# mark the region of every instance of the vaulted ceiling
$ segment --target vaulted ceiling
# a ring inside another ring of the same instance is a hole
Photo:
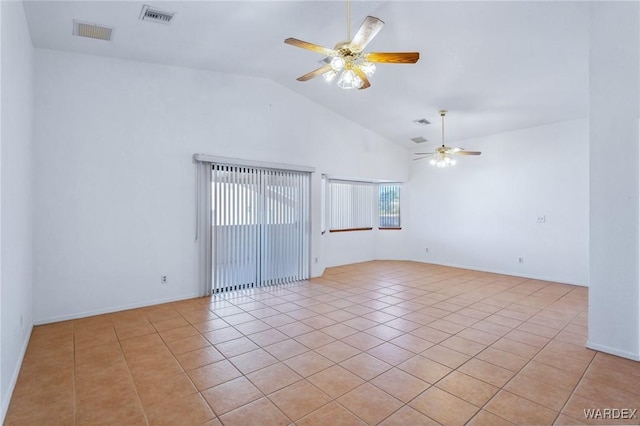
[[[26,0],[25,9],[34,46],[44,48],[259,77],[270,79],[403,146],[420,150],[437,145],[440,140],[439,109],[447,108],[447,140],[453,141],[585,117],[588,112],[588,42],[589,2],[521,1],[352,1],[350,29],[353,34],[368,14],[382,19],[387,24],[368,47],[366,51],[419,51],[422,59],[416,64],[379,64],[369,89],[349,91],[326,85],[321,78],[299,83],[295,78],[320,66],[321,54],[283,44],[284,38],[293,37],[332,48],[347,36],[347,1],[170,1],[150,2],[126,1],[36,1]],[[73,19],[114,27],[114,38],[109,42],[72,36]],[[169,25],[145,22],[138,19],[143,4],[178,13]],[[409,140],[420,135],[429,141],[418,146]],[[413,122],[423,117],[433,123],[425,126]]]

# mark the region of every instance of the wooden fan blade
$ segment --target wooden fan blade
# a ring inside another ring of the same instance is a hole
[[[433,155],[436,153],[432,152],[429,153],[425,152],[417,152],[419,153],[414,153],[414,155]]]
[[[458,155],[481,155],[481,152],[477,151],[468,151],[461,150],[453,152],[452,152],[453,154]]]
[[[363,81],[363,85],[358,89],[361,90],[370,87],[370,83],[366,75],[360,68],[356,66],[357,67],[353,67],[353,70],[358,77]]]
[[[316,52],[327,56],[331,56],[335,54],[335,50],[321,46],[293,38],[288,38],[283,41],[287,44]]]
[[[351,50],[359,52],[363,50],[371,41],[383,27],[386,24],[381,20],[375,17],[367,16],[348,46]]]
[[[409,64],[416,63],[419,59],[419,52],[372,52],[366,55],[366,60],[370,62],[379,63],[405,63]]]
[[[413,161],[415,161],[423,159],[428,158],[428,156],[424,156],[422,157],[414,158]]]
[[[332,68],[331,64],[327,64],[323,66],[306,74],[302,76],[297,78],[298,81],[306,81],[325,73],[326,72],[332,70]]]

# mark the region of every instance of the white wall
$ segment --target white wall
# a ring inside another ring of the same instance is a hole
[[[590,53],[590,194],[591,206],[590,229],[590,267],[591,285],[589,295],[589,333],[587,346],[640,361],[640,240],[639,129],[638,124],[640,89],[640,5],[636,2],[599,2],[591,4]],[[605,161],[613,152],[615,161]]]
[[[449,144],[483,152],[479,157],[459,157],[459,164],[449,169],[438,169],[429,165],[427,160],[413,162],[408,190],[410,196],[405,205],[409,212],[408,225],[410,231],[409,258],[413,260],[509,274],[588,286],[588,227],[589,209],[588,144],[588,120],[577,120],[453,143]],[[538,214],[547,217],[544,224],[537,223]],[[521,265],[517,260],[521,257],[525,260]]]
[[[373,230],[363,231],[326,233],[324,237],[326,244],[326,266],[329,267],[364,262],[372,260],[407,260],[406,240],[408,233],[405,220],[406,215],[401,213],[401,230],[379,230],[376,223]],[[406,191],[401,190],[401,208],[405,207],[407,200]]]
[[[36,212],[35,221],[36,263],[34,311],[38,323],[198,295],[198,260],[194,234],[194,153],[317,167],[312,189],[313,228],[312,257],[320,259],[311,272],[316,275],[322,274],[329,248],[320,238],[320,173],[388,179],[401,181],[407,178],[405,150],[268,80],[36,49],[35,60],[35,158],[38,165],[35,177]],[[169,285],[159,284],[163,273],[169,276]]]
[[[1,253],[0,257],[1,285],[1,342],[0,357],[1,361],[0,388],[1,403],[0,422],[4,418],[28,340],[33,322],[32,308],[33,288],[33,196],[32,173],[33,79],[33,49],[25,18],[22,2],[2,1],[0,5],[1,13],[1,61],[2,65],[1,90],[1,171]]]
[[[324,237],[326,241],[325,247],[327,267],[330,267],[363,262],[376,259],[377,230],[369,230],[367,231],[357,231],[326,233]]]

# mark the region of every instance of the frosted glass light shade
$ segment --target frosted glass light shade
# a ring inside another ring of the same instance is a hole
[[[440,168],[448,167],[452,166],[456,164],[456,161],[451,155],[447,154],[437,154],[432,157],[430,161],[430,165]]]
[[[363,82],[351,69],[347,69],[342,72],[338,80],[337,84],[339,88],[346,89],[356,89],[362,86]]]
[[[322,76],[324,80],[327,84],[331,84],[334,80],[336,77],[338,73],[336,71],[332,70],[325,72]]]
[[[338,72],[344,69],[345,63],[344,59],[340,57],[334,57],[331,61],[331,65],[333,70]]]

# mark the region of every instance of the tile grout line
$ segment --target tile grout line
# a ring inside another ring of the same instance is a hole
[[[505,384],[501,389],[502,390],[509,391],[504,389],[504,387],[508,385],[513,379],[519,373],[528,365],[533,361],[534,361],[535,357],[551,343],[574,319],[578,317],[578,316],[582,311],[581,312],[577,314],[569,321],[567,323],[563,328],[557,331],[553,338],[550,338],[548,342],[534,354],[520,370],[506,383]],[[560,415],[565,404],[566,404],[566,400],[565,403],[562,408],[558,412],[558,413],[554,419],[554,423]],[[544,406],[544,405],[537,403],[539,402],[534,401],[529,398],[523,397],[526,399],[539,405]],[[567,399],[568,402],[568,398],[569,400],[572,394],[574,392],[572,391]],[[538,313],[542,312],[545,308],[541,308]],[[556,299],[556,301],[560,300],[564,295]],[[488,400],[487,405],[489,402]],[[541,336],[544,337],[546,336]],[[558,367],[553,367],[556,368]],[[495,394],[494,397],[495,399]],[[550,407],[545,407],[548,408]]]
[[[477,303],[480,301],[473,301],[467,305],[461,306],[455,311],[451,312],[447,315],[445,317],[452,314],[455,313],[459,312],[459,311],[472,305],[475,303]],[[465,327],[457,333],[451,335],[450,337],[454,336],[463,331],[467,329],[477,322],[481,321],[481,319],[477,319],[474,323],[467,326],[463,326]],[[457,367],[456,369],[452,369],[452,371],[448,373],[448,374],[441,378],[430,386],[431,387],[435,386],[438,382],[442,380],[450,374],[451,372],[456,371],[457,371]],[[443,299],[442,301],[444,301],[457,297],[458,295],[454,296],[452,296],[447,299]],[[402,330],[399,331],[403,331],[403,335],[406,334],[408,334],[408,332],[405,332]],[[470,358],[471,359],[469,360],[474,359],[477,354]],[[403,407],[409,404],[404,402]],[[387,340],[384,342],[394,344]],[[538,314],[541,310],[542,312],[542,309],[538,309]],[[396,368],[397,366],[393,365],[392,368]],[[412,400],[418,397],[419,395],[418,395],[412,399]],[[401,318],[404,316],[400,316],[396,318]],[[376,346],[376,347],[381,345],[385,343],[381,343],[381,344]],[[360,330],[365,332],[367,331],[365,330]],[[476,343],[482,344],[483,343],[475,342]],[[467,364],[466,363],[466,362],[462,364],[461,365]],[[374,379],[370,379],[372,380],[366,381],[369,382]],[[481,407],[478,409],[480,410],[483,408]],[[526,322],[527,321],[522,321],[522,323]],[[485,349],[490,346],[489,344]],[[485,298],[483,299],[479,299],[482,300],[487,299]],[[513,331],[516,328],[512,328]],[[483,351],[481,351],[477,353],[481,353]],[[384,373],[380,373],[380,376],[382,374]],[[470,317],[468,318],[473,319],[475,318],[470,318]],[[454,396],[457,398],[457,396],[453,395]],[[393,415],[393,413],[389,414],[392,415]],[[503,337],[505,336],[501,336],[499,337]],[[416,355],[420,355],[413,353]],[[532,317],[533,315],[529,316]],[[399,409],[402,408],[401,406]],[[465,315],[463,314],[462,314],[463,316]],[[440,317],[443,318],[445,318],[444,317]],[[374,357],[376,356],[374,355],[373,355]],[[459,365],[458,369],[460,367]],[[501,309],[502,310],[505,308]],[[486,315],[489,316],[491,315]],[[436,345],[438,344],[437,342]],[[468,359],[467,362],[469,361]],[[477,415],[477,410],[476,413]],[[557,298],[556,300],[558,300]],[[497,312],[499,312],[498,310]],[[461,324],[460,326],[462,326]],[[434,346],[433,344],[432,346]],[[384,361],[383,359],[382,361]],[[375,377],[378,377],[379,375],[378,376]],[[473,403],[472,405],[474,405]],[[422,392],[421,393],[422,395]],[[475,414],[474,415],[475,417]],[[473,419],[473,416],[472,417]]]
[[[594,351],[593,355],[591,359],[583,371],[579,379],[576,383],[564,404],[558,414],[554,420],[554,424],[556,423],[569,402],[574,395],[576,390],[582,382],[585,376],[595,359],[598,353],[597,351]],[[584,309],[572,319],[578,318],[578,315],[586,311]],[[572,322],[569,322],[568,326]],[[566,416],[569,417],[571,416]]]
[[[128,362],[123,349],[121,341],[117,336],[117,332],[115,328],[112,323],[116,337],[118,340],[118,345],[120,349],[121,355],[124,361],[127,368],[127,372],[132,385],[135,391],[136,398],[139,405],[142,411],[146,424],[149,425],[150,421],[147,414],[147,410],[145,409],[138,391],[138,387],[136,384]],[[150,325],[152,323],[149,321]]]
[[[416,280],[413,280],[408,283],[400,281],[401,282],[389,282],[388,280],[384,286],[366,289],[364,285],[359,283],[356,287],[355,291],[350,292],[344,289],[344,286],[340,286],[337,291],[346,291],[352,295],[347,297],[353,299],[357,299],[358,295],[364,298],[347,306],[343,306],[342,308],[338,308],[333,305],[329,304],[330,306],[337,308],[329,312],[334,312],[338,310],[352,313],[346,308],[354,306],[360,306],[365,307],[369,309],[373,309],[372,312],[383,312],[383,310],[388,308],[397,306],[402,309],[409,309],[409,311],[401,315],[393,314],[394,319],[402,319],[410,313],[414,313],[435,305],[458,298],[463,293],[457,294],[447,294],[437,293],[444,288],[442,287],[437,289],[425,291],[425,293],[415,297],[421,297],[429,295],[438,294],[449,296],[432,303],[428,304],[417,310],[406,308],[398,306],[413,300],[410,298],[398,297],[403,301],[388,304],[388,306],[381,308],[374,308],[370,305],[364,305],[367,303],[380,300],[384,298],[390,297],[394,297],[398,298],[396,295],[400,293],[404,293],[413,289],[417,289],[419,285],[415,284]],[[488,315],[480,319],[472,317],[467,317],[467,318],[476,320],[472,324],[464,325],[453,322],[451,323],[458,325],[463,328],[457,332],[449,335],[447,339],[454,336],[458,336],[458,337],[484,346],[484,349],[472,356],[466,361],[462,364],[455,368],[451,368],[447,366],[451,371],[444,376],[439,379],[432,384],[429,384],[429,387],[415,397],[416,398],[428,389],[432,387],[436,387],[436,384],[443,380],[450,375],[453,371],[457,371],[460,367],[476,357],[483,352],[488,348],[494,343],[500,339],[504,338],[505,335],[499,336],[494,336],[498,338],[490,344],[485,346],[485,344],[481,342],[477,342],[473,340],[458,335],[464,331],[472,329],[480,331],[489,334],[494,334],[489,332],[485,332],[482,330],[474,329],[472,326],[499,312],[506,309],[515,304],[517,304],[517,301],[510,301],[509,305],[502,307],[497,311],[493,313],[484,312]],[[319,297],[324,295],[329,294],[328,292],[320,294],[310,295],[301,289],[296,287],[292,287],[291,293],[297,294],[297,297],[293,297],[293,295],[286,294],[282,295],[283,294],[277,295],[274,293],[267,292],[267,293],[273,295],[272,299],[283,295],[283,302],[273,306],[288,304],[298,305],[298,308],[284,311],[277,311],[280,313],[271,316],[280,315],[287,315],[292,312],[301,309],[308,309],[312,306],[322,303],[327,303],[325,302],[319,302],[309,305],[308,300],[314,297]],[[465,305],[458,305],[457,303],[453,303],[458,308],[453,311],[448,311],[448,313],[442,317],[441,317],[431,322],[437,321],[446,317],[452,314],[456,314],[457,313],[465,317],[464,313],[460,313],[461,310],[469,308],[473,305],[496,295],[523,284],[524,283],[516,283],[518,284],[513,284],[509,287],[504,287],[499,291],[488,295],[481,299],[474,300],[470,299],[464,299],[470,302],[469,304]],[[368,351],[376,347],[389,343],[395,347],[408,350],[394,343],[390,341],[394,339],[406,335],[410,335],[415,337],[426,341],[430,343],[432,347],[440,345],[443,342],[434,343],[430,341],[417,336],[410,334],[414,330],[406,331],[400,328],[396,328],[392,326],[388,326],[401,332],[401,335],[391,338],[383,338],[381,343],[373,347],[366,350],[362,350],[358,348],[360,354],[363,353],[368,353]],[[550,342],[554,340],[557,335],[568,327],[572,323],[570,321],[562,327],[555,335],[554,338],[552,338],[533,355],[529,359],[519,371],[515,373],[514,377],[527,365],[533,360],[535,356],[547,346]],[[243,303],[238,303],[230,302],[231,298],[227,299],[227,301],[239,309],[255,318],[255,320],[262,321],[266,318],[269,318],[269,316],[263,317],[256,317],[250,313],[252,312],[247,310],[239,306]],[[171,350],[163,337],[159,333],[156,328],[155,334],[158,334],[164,345],[169,351],[172,355],[173,359],[181,366],[181,369],[185,374],[186,372],[180,363],[176,358],[176,356]],[[247,331],[247,335],[236,327],[245,323],[243,322],[234,325],[229,323],[228,322],[228,326],[240,333],[244,337],[248,339],[253,342],[253,341],[249,336],[252,334],[256,334],[249,331]],[[538,310],[537,314],[531,314],[528,319],[524,321],[520,321],[519,325],[515,327],[510,327],[509,326],[510,330],[507,334],[528,321],[531,318],[536,315],[545,310],[544,308],[541,309],[536,306],[529,306]],[[365,333],[371,336],[377,337],[371,334],[365,332],[371,328],[376,327],[380,325],[386,325],[388,321],[381,322],[375,321],[377,325],[362,330],[355,328],[356,332],[352,334]],[[127,364],[127,370],[131,381],[134,385],[134,389],[136,390],[136,395],[138,399],[138,402],[142,408],[140,396],[133,380],[133,377],[128,362]],[[474,281],[474,278],[471,277],[467,279],[453,283],[451,283],[455,286],[461,286]],[[74,411],[75,409],[75,399],[76,395],[75,382],[75,369],[76,365],[75,360],[75,332],[74,335],[74,401]],[[546,286],[539,289],[531,293],[527,294],[521,294],[522,298],[530,297],[531,296],[545,288],[550,286],[552,284],[547,284]],[[342,405],[336,399],[329,397],[331,399],[327,403],[320,407],[315,410],[317,410],[332,402],[334,402],[350,412],[352,412]],[[224,319],[209,308],[210,304],[204,302],[200,304],[219,318],[224,321]],[[409,405],[410,401],[408,402],[401,401],[402,405],[395,411],[384,418],[392,416],[399,410]],[[317,312],[312,310],[315,315],[305,318],[306,319],[315,318],[320,316],[324,317],[327,312]],[[211,347],[216,347],[215,344],[204,337],[204,332],[199,331],[201,330],[196,329],[198,335],[207,340]],[[378,290],[385,289],[390,289],[393,287],[398,287],[394,291],[388,294]],[[186,320],[189,325],[195,329],[194,325],[191,321],[187,320],[181,312],[176,311],[181,317]],[[383,372],[368,380],[365,380],[365,383],[371,383],[372,386],[375,386],[371,381],[385,373]],[[315,350],[318,348],[311,348],[301,343],[300,343],[308,349],[305,353],[310,352],[319,353]],[[338,339],[331,335],[335,342],[341,342],[348,345],[349,344],[341,340],[349,336],[345,336],[339,339]],[[486,286],[490,286],[497,281],[493,281],[483,282],[481,288]],[[325,368],[319,371],[323,371],[333,366],[340,365],[340,363],[336,362],[331,359],[332,363],[331,366]],[[412,357],[417,356],[422,356],[422,351],[417,353],[412,350],[408,351],[412,353]],[[380,297],[374,298],[368,296],[372,292],[377,293],[381,295]],[[297,383],[303,380],[315,387],[308,379],[309,378],[303,376],[302,379],[296,382]],[[441,277],[437,282],[442,282],[451,279],[450,277]],[[270,327],[266,330],[277,330],[277,327],[273,326],[269,323],[265,323]],[[307,325],[303,320],[292,317],[296,323],[303,323]],[[121,342],[118,338],[119,347],[124,358],[124,354]],[[311,326],[314,332],[318,331],[322,332],[321,329],[314,326]],[[292,337],[286,334],[288,340],[293,340],[297,342],[296,337]],[[264,350],[269,353],[263,346],[255,342],[258,348]],[[398,364],[390,364],[391,366],[390,370],[385,370],[385,372],[396,368]],[[513,377],[498,389],[502,390],[513,378]],[[354,314],[354,318],[362,318],[364,314]],[[270,398],[269,395],[263,394],[263,397],[266,397],[272,403],[277,406]],[[209,406],[214,415],[214,417],[219,419],[219,416],[213,411],[213,407]],[[143,411],[147,423],[149,423],[146,412],[143,407]],[[342,324],[348,321],[347,319],[342,321],[337,321],[336,324]],[[223,354],[224,359],[234,364],[227,356]],[[256,302],[261,303],[260,300],[264,301],[270,298],[262,299],[254,299]],[[379,390],[392,397],[398,399],[382,389]],[[467,402],[469,402],[457,396],[450,393],[443,389],[443,391],[448,393]],[[386,363],[383,359],[379,358],[375,355],[372,354],[370,355]],[[196,388],[196,390],[202,398],[202,391]],[[297,303],[304,300],[308,301],[300,305]],[[564,295],[562,295],[557,297],[556,301],[560,300]],[[425,326],[430,323],[423,324],[417,323],[415,324],[420,324],[421,327]],[[284,364],[284,360],[278,359],[278,362]],[[473,419],[479,411],[475,411],[477,412],[469,419]],[[247,378],[245,374],[240,371],[243,377]],[[448,349],[456,352],[458,351],[454,349],[448,348]],[[582,376],[583,378],[586,371],[586,368]],[[305,416],[310,414],[315,411],[305,414]],[[407,372],[409,374],[417,378],[417,377],[412,374]],[[479,408],[479,410],[482,410],[484,406]],[[413,321],[404,319],[406,321],[414,322]],[[589,365],[590,365],[594,358],[592,358]],[[355,413],[352,414],[359,418]],[[344,279],[348,281],[349,277]],[[465,352],[464,356],[465,355],[469,356]],[[539,296],[532,296],[535,297],[541,297]],[[349,359],[356,355],[351,356]],[[433,282],[429,283],[433,285]],[[251,301],[246,303],[252,303]],[[442,332],[448,334],[448,332]],[[538,335],[534,333],[530,334]],[[545,335],[540,337],[546,337]],[[245,296],[250,298],[250,296]],[[574,319],[578,316],[576,315]],[[434,360],[434,362],[439,362]],[[581,377],[580,381],[583,379]],[[527,332],[522,330],[520,331]],[[289,298],[285,298],[289,296]],[[429,349],[427,348],[425,351]],[[317,372],[313,374],[317,374]],[[75,411],[74,416],[75,418]],[[575,392],[575,386],[574,389]]]
[[[569,401],[574,395],[576,390],[584,378],[584,377],[590,366],[595,358],[595,356],[594,356],[583,373],[578,381],[571,391],[568,398],[567,399],[564,403],[561,409],[554,420],[554,424],[556,423],[561,415],[563,415],[563,412],[567,405]],[[564,415],[571,418],[572,417],[565,414]]]
[[[484,410],[484,407],[492,401],[496,397],[500,390],[508,391],[504,389],[513,379],[520,372],[532,361],[534,360],[535,356],[541,352],[560,332],[570,324],[573,319],[577,318],[581,312],[573,317],[571,321],[567,322],[567,323],[562,329],[558,330],[553,338],[550,338],[548,342],[542,347],[531,357],[529,359],[507,382],[499,388],[499,391],[491,398],[480,407],[473,416],[470,417],[468,421],[471,421],[480,411]],[[477,357],[481,353],[490,347],[495,341],[492,344],[488,345],[482,350],[476,354],[459,366],[441,378],[435,383],[431,386],[437,386],[437,382],[438,383],[443,380],[447,377],[453,372],[458,370],[461,367]],[[530,315],[528,319],[520,322],[522,323],[516,327],[512,328],[511,331],[518,329],[519,326],[528,321],[536,315],[545,310],[545,308],[540,308],[534,307],[539,311],[534,314]],[[465,328],[457,333],[452,335],[457,335],[463,331],[471,327],[475,324],[483,320],[492,314],[491,314],[486,317],[478,320],[469,326],[465,326]],[[457,311],[452,312],[456,313],[465,308],[471,306],[476,303],[478,303],[492,296],[487,297],[476,301],[471,304],[461,308]],[[514,302],[502,308],[494,313],[496,314],[505,309],[518,303]],[[461,398],[456,395],[452,394],[444,389],[438,388],[439,389],[450,394],[455,397],[461,399]],[[528,398],[524,398],[534,403],[540,405],[544,407],[545,406],[539,403]],[[556,302],[566,295],[566,293],[554,299]],[[496,386],[481,379],[475,378],[481,381],[490,385]],[[537,293],[537,291],[530,294],[526,295],[527,297]],[[538,290],[539,291],[549,286],[548,285]],[[483,343],[472,341],[479,344],[485,345]],[[500,339],[505,337],[505,335],[499,337]],[[556,418],[560,415],[560,411],[556,417]],[[463,375],[467,373],[461,372]],[[419,395],[414,398],[415,400]],[[545,336],[539,336],[542,337],[547,337]],[[456,297],[455,295],[451,297]],[[447,298],[443,300],[448,300]],[[547,305],[548,306],[554,302]],[[532,334],[536,335],[533,332]],[[502,417],[498,415],[498,417]],[[502,418],[505,420],[507,419]],[[475,405],[476,404],[470,404]],[[460,314],[463,315],[465,314]],[[491,334],[493,333],[488,333]],[[465,339],[468,340],[470,339]],[[518,342],[521,343],[523,342]],[[470,376],[473,377],[475,376]],[[465,401],[468,402],[470,401]],[[545,407],[548,408],[550,407]],[[496,413],[491,413],[494,414]]]
[[[573,316],[572,320],[567,323],[563,328],[559,330],[553,338],[552,338],[530,358],[516,374],[506,383],[499,389],[509,393],[509,391],[503,388],[508,385],[516,376],[519,373],[528,365],[533,362],[535,357],[551,343],[560,332],[570,324],[573,319],[577,318],[581,312]],[[557,419],[561,414],[566,404],[573,394],[577,385],[576,384],[564,403],[562,408],[557,413],[552,424],[554,424]],[[542,406],[546,408],[555,411],[557,410],[545,406],[527,397],[523,397],[517,394],[516,395],[528,400],[534,403]],[[485,402],[485,407],[492,400],[497,396],[498,392],[486,403]],[[581,379],[577,382],[581,382],[580,381],[588,368],[588,366],[582,374]],[[565,370],[552,366],[548,366],[551,367],[556,368],[563,371]],[[593,357],[589,364],[590,365],[593,360]],[[565,356],[572,358],[566,354]],[[541,364],[548,365],[543,363]],[[556,351],[551,351],[554,352]],[[540,361],[535,361],[538,362]],[[484,405],[483,408],[484,410]],[[496,413],[491,413],[494,414]]]
[[[337,400],[341,397],[349,393],[350,391],[346,392],[338,397],[338,398],[333,398],[320,389],[319,389],[322,393],[328,396],[330,400],[328,402],[306,414],[300,419],[291,422],[295,424],[295,422],[300,420],[305,417],[319,410],[329,404],[333,402],[334,403],[346,410],[359,419],[365,423],[367,423],[366,421],[350,410]],[[317,374],[330,368],[334,366],[339,366],[340,364],[339,362],[335,362],[332,360],[332,365],[326,367],[312,374],[313,375]],[[270,394],[264,394],[264,398],[265,397],[272,403],[277,407],[277,404],[268,396],[291,385],[288,385],[278,390],[276,390]],[[308,380],[308,377],[300,376],[302,377],[302,379],[295,382],[295,383],[299,383],[300,381],[304,381],[317,388],[315,385]],[[302,344],[304,346],[308,349],[305,353],[312,352],[317,353],[315,349]],[[385,417],[385,419],[390,416],[394,414],[394,413],[408,404],[403,402],[403,405],[396,410],[392,413],[389,414],[389,416]],[[299,337],[299,335],[294,337],[292,337],[287,335],[288,338],[297,341],[295,337]],[[383,390],[380,391],[384,392],[391,397],[395,399],[398,399],[391,395],[390,395]],[[333,336],[329,336],[335,339],[334,342],[337,341],[343,341],[340,339],[334,338]],[[346,359],[341,362],[343,362],[356,356],[358,355],[353,355],[353,356]],[[383,341],[383,343],[379,343],[381,344],[374,346],[376,347],[381,345],[389,341]],[[369,380],[365,380],[363,384],[365,383],[369,383],[373,378]],[[355,334],[358,332],[365,332],[365,330],[358,330]],[[323,314],[318,314],[313,316],[313,317],[320,316]],[[385,372],[382,372],[374,377],[374,378],[384,373]],[[243,373],[243,375],[247,380],[252,381],[248,378],[247,378]],[[316,331],[321,331],[316,328],[312,327]],[[341,324],[344,322],[338,322],[335,324]],[[360,353],[364,353],[366,351],[360,351]],[[291,357],[286,359],[289,359],[295,357],[295,356]],[[251,338],[245,335],[245,337],[249,338],[250,339]],[[304,309],[304,306],[299,308]],[[336,308],[337,311],[341,308]],[[279,361],[282,362],[284,365],[284,361]],[[358,303],[354,303],[355,306]],[[303,322],[300,320],[295,320],[298,321]],[[378,323],[379,326],[382,323]],[[396,366],[392,366],[393,369]],[[384,422],[384,419],[380,420]],[[361,384],[357,387],[362,386]],[[285,311],[283,313],[286,315]],[[321,354],[318,355],[322,356]],[[288,419],[291,420],[291,418]],[[352,306],[354,305],[349,305]],[[292,311],[287,311],[290,312]],[[271,327],[274,328],[276,327]],[[344,336],[347,337],[349,336]],[[384,370],[387,371],[389,370]]]
[[[402,402],[402,406],[400,407],[396,410],[388,415],[385,419],[392,415],[396,412],[404,407],[409,405],[409,403],[404,403],[404,401],[399,401]],[[397,347],[400,347],[387,340],[384,341],[378,345],[374,346],[374,348],[382,345],[385,343],[389,343]],[[381,373],[370,379],[364,382],[366,383],[370,383],[372,380],[381,375],[385,373],[383,372],[381,372]],[[429,388],[425,389],[425,391],[430,388],[434,386],[436,386],[434,385],[445,377],[449,375],[451,373],[448,373],[448,374],[439,380],[434,383],[435,384],[430,384]],[[338,399],[334,399],[335,402],[340,405],[344,408],[351,412],[347,407],[345,407],[336,400]],[[459,310],[460,310],[469,306],[474,303],[470,303],[470,304],[465,306],[461,306]],[[366,332],[366,330],[372,328],[376,326],[374,326],[363,330],[359,330],[359,332]],[[388,393],[383,390],[380,391],[384,392],[395,399],[398,399],[393,396],[394,395],[389,395]],[[409,332],[406,332],[398,329],[399,331],[403,331],[403,334],[401,335],[409,334]],[[412,400],[416,398],[424,392],[419,393],[421,394],[415,396]],[[458,311],[453,311],[448,314],[456,313]],[[403,317],[401,316],[396,316],[396,319],[401,318]],[[396,365],[392,365],[392,369],[397,367]],[[309,348],[310,350],[315,352],[315,349]],[[355,355],[347,359],[350,359],[358,355]],[[335,361],[333,365],[339,365],[339,363],[335,363]],[[369,352],[367,351],[361,351],[360,353]],[[420,355],[419,354],[414,353],[414,356]],[[465,328],[463,330],[469,327],[470,326],[465,326]],[[307,378],[303,378],[304,380],[308,381]],[[337,341],[341,341],[341,339],[337,339]],[[449,300],[447,299],[443,299],[443,301],[445,300]],[[355,304],[359,305],[361,304],[356,303]],[[385,362],[387,361],[382,360],[381,361]],[[325,370],[327,369],[331,367],[327,367]],[[456,369],[451,370],[454,371],[456,371]],[[353,414],[357,416],[355,413],[351,413]],[[388,371],[390,370],[385,370],[385,372]],[[451,298],[454,297],[456,296],[452,296]],[[396,306],[394,305],[389,305],[392,306]],[[383,323],[379,323],[379,325],[381,324]],[[373,356],[375,357],[375,355],[371,355]],[[372,349],[371,347],[369,350]],[[378,360],[379,358],[376,357]],[[411,375],[414,377],[416,376]],[[376,385],[371,384],[374,386]],[[437,344],[438,343],[434,344],[437,345]],[[325,371],[324,370],[320,370],[323,371]],[[384,421],[384,419],[381,420]],[[480,320],[476,321],[477,322]],[[349,336],[344,336],[347,337]],[[395,336],[398,337],[400,336]]]

